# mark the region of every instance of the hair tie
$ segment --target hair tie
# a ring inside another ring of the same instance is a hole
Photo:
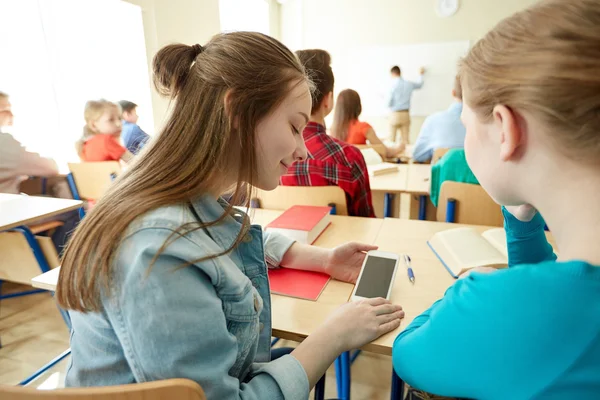
[[[204,49],[200,44],[195,44],[191,46],[195,53],[195,57],[199,55]]]

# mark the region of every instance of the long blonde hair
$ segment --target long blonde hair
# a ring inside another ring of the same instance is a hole
[[[549,141],[560,151],[570,158],[593,163],[600,162],[600,24],[600,2],[596,0],[545,0],[502,21],[473,47],[461,64],[459,74],[466,102],[483,122],[491,119],[494,106],[502,104],[515,110],[528,112],[544,124]]]
[[[119,104],[103,99],[91,100],[85,103],[84,116],[85,124],[83,128],[82,136],[77,141],[75,144],[78,156],[82,157],[83,150],[83,146],[86,140],[98,133],[92,129],[92,122],[95,122],[99,120],[105,112],[113,108],[117,109],[120,116],[121,112],[121,108]]]
[[[127,171],[120,175],[78,227],[68,245],[63,258],[57,293],[58,302],[64,308],[82,311],[100,310],[100,293],[110,293],[111,264],[118,248],[121,235],[134,219],[156,208],[177,204],[188,204],[195,198],[219,185],[222,171],[226,171],[230,165],[238,163],[237,180],[231,204],[241,202],[249,206],[252,182],[256,175],[255,142],[255,130],[260,121],[270,114],[286,97],[296,84],[310,83],[302,66],[292,52],[277,40],[257,32],[233,32],[214,36],[206,46],[175,44],[164,47],[154,57],[153,65],[155,86],[161,94],[169,95],[174,102],[173,110],[164,128],[156,140],[151,143],[142,157],[136,159]],[[177,230],[175,235],[162,244],[159,255],[169,243],[192,231],[220,223],[231,211],[231,205],[218,220],[184,225]],[[194,263],[228,253],[238,245],[250,225],[246,220],[234,243],[224,251],[190,262]]]

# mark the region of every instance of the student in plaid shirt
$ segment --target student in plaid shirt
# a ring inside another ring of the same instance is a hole
[[[343,189],[346,195],[347,204],[349,215],[367,217],[374,217],[368,172],[364,158],[360,150],[353,146],[329,136],[326,131],[324,118],[333,110],[333,94],[334,76],[330,65],[331,59],[329,54],[323,50],[301,50],[296,53],[316,85],[316,90],[312,98],[312,107],[310,121],[303,131],[303,135],[308,152],[307,160],[294,163],[281,178],[281,184],[289,186],[321,186],[336,185]]]

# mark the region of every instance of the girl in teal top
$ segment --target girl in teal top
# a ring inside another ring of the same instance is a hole
[[[467,161],[480,183],[498,203],[503,204],[509,254],[509,268],[501,271],[481,269],[456,282],[437,303],[417,318],[397,337],[393,350],[393,366],[398,375],[413,387],[442,396],[481,399],[600,399],[600,245],[600,208],[596,202],[600,195],[600,74],[600,3],[596,0],[548,0],[540,3],[503,21],[472,48],[459,67],[465,102],[462,118],[467,130],[465,148]],[[552,231],[560,253],[558,261],[546,240],[541,213]]]

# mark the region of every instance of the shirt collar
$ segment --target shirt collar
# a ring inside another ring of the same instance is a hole
[[[307,140],[315,136],[322,134],[327,134],[325,126],[322,125],[318,123],[311,121],[309,121],[303,131],[303,137],[306,141]]]

